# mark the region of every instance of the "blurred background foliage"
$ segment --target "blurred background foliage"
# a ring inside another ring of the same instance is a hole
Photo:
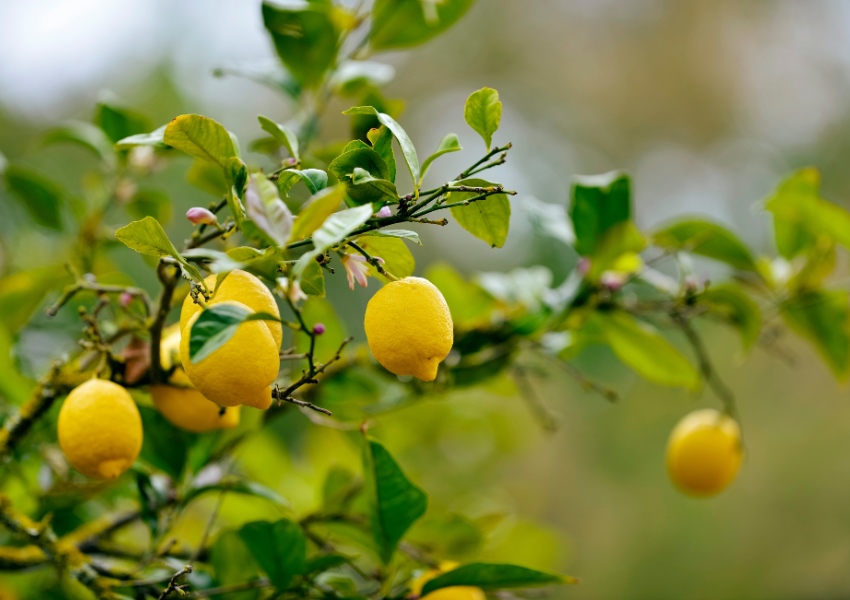
[[[850,141],[850,6],[841,2],[701,2],[697,0],[480,0],[455,28],[413,53],[385,55],[397,73],[385,92],[404,99],[403,123],[418,147],[434,148],[445,131],[458,131],[465,147],[480,143],[462,123],[462,100],[482,84],[498,88],[505,109],[499,139],[513,141],[515,150],[498,180],[521,193],[513,204],[512,232],[504,249],[494,250],[451,226],[420,230],[425,247],[415,249],[418,275],[447,262],[465,274],[533,265],[549,268],[557,285],[577,261],[566,246],[537,234],[530,225],[523,198],[565,204],[572,175],[624,168],[632,174],[638,223],[644,228],[681,214],[707,214],[727,224],[759,251],[772,248],[772,227],[759,205],[783,174],[802,165],[815,164],[823,171],[823,196],[848,206],[850,172],[844,167]],[[612,405],[563,374],[530,378],[529,386],[556,411],[560,427],[553,434],[542,430],[508,379],[483,388],[427,398],[379,418],[379,434],[412,479],[429,492],[432,505],[477,518],[491,530],[475,554],[483,560],[505,560],[581,576],[582,585],[552,591],[556,598],[838,598],[850,590],[850,461],[850,404],[810,347],[789,337],[783,359],[757,349],[742,361],[734,331],[710,326],[703,330],[718,368],[738,396],[748,455],[738,482],[716,500],[700,501],[682,497],[667,481],[662,464],[666,436],[676,421],[695,406],[718,402],[708,390],[698,397],[641,381],[600,347],[584,353],[575,364],[623,393],[623,402]],[[274,59],[258,7],[220,1],[114,3],[103,0],[4,0],[0,10],[0,150],[9,161],[63,184],[72,204],[98,185],[95,156],[61,144],[44,145],[44,133],[67,119],[91,120],[104,89],[143,116],[147,131],[184,112],[202,113],[223,122],[245,142],[258,137],[257,113],[283,121],[292,111],[282,96],[252,82],[212,73],[232,62]],[[357,468],[359,452],[347,433],[313,426],[294,410],[240,448],[239,457],[247,473],[288,499],[299,513],[316,506],[320,484],[334,464]],[[51,270],[45,281],[55,288],[66,274],[57,259],[86,242],[54,235],[48,227],[25,227],[21,207],[0,190],[0,272],[5,277],[38,268]],[[25,376],[40,374],[58,350],[72,348],[80,325],[71,310],[48,322],[38,307],[3,304],[3,323],[23,323],[33,310],[36,316],[22,331],[15,359]],[[146,192],[173,240],[185,238],[191,229],[181,216],[189,206],[208,204],[210,196],[185,181],[189,160],[180,158],[145,181]],[[362,313],[378,282],[349,293],[340,274],[327,280],[336,309],[350,333],[362,341]],[[154,293],[155,274],[141,257],[118,246],[100,259]],[[231,494],[224,501],[217,529],[267,517],[261,503]],[[200,500],[177,527],[188,543],[199,540],[216,499]],[[0,330],[0,377],[7,396],[26,389],[8,362],[9,335]],[[345,102],[331,105],[321,137],[330,142],[349,126]],[[450,178],[468,164],[467,156],[448,155],[432,168],[435,179]],[[2,576],[15,588],[49,575],[39,573]],[[697,261],[698,272],[720,278],[723,267]],[[66,528],[85,518],[86,505],[68,511]],[[155,199],[163,193],[174,203],[170,212]],[[248,152],[246,162],[263,165],[262,156]],[[838,264],[838,280],[847,276],[846,264]]]

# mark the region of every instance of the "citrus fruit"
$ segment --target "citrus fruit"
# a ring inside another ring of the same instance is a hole
[[[149,388],[154,407],[171,423],[183,429],[198,433],[219,429],[229,429],[238,426],[240,417],[240,407],[220,407],[192,388],[191,382],[180,365],[179,348],[181,336],[179,326],[175,324],[164,331],[161,347],[161,360],[163,369],[167,371],[176,365],[166,385],[154,385]]]
[[[141,450],[143,436],[141,415],[134,401],[125,388],[108,380],[92,379],[80,385],[71,391],[60,409],[58,420],[58,442],[71,465],[87,476],[100,479],[114,479],[131,466]]]
[[[198,362],[191,362],[189,355],[189,337],[192,326],[201,313],[197,311],[187,322],[181,333],[180,354],[185,372],[192,384],[204,397],[221,406],[235,406],[242,404],[265,410],[271,403],[270,385],[276,378],[280,367],[279,346],[269,329],[266,321],[248,321],[240,323],[232,337],[219,348]],[[226,301],[226,303],[250,311],[249,307],[239,302]]]
[[[683,418],[672,431],[667,445],[667,469],[670,478],[677,487],[686,494],[699,497],[705,497],[715,495],[727,487],[735,478],[742,463],[743,453],[740,428],[735,420],[713,409],[706,409],[693,412]]]
[[[222,281],[216,289],[216,275],[210,275],[204,281],[210,291],[215,290],[207,305],[228,301],[234,301],[242,303],[255,312],[264,313],[269,313],[279,318],[280,314],[275,299],[267,287],[255,276],[245,271],[237,269],[229,273]],[[203,309],[201,305],[195,303],[191,295],[187,295],[182,305],[180,319],[180,329],[183,330],[191,317],[200,313]],[[279,349],[282,343],[282,323],[270,320],[265,322]]]
[[[453,342],[453,325],[449,309],[440,291],[428,280],[417,277],[408,277],[387,284],[372,297],[367,306],[364,323],[368,344],[376,360],[388,370],[397,375],[412,375],[424,381],[435,380],[439,364],[450,352]]]
[[[486,595],[480,588],[468,586],[454,586],[450,587],[442,588],[420,597],[424,600],[486,600]],[[427,571],[414,579],[411,585],[411,591],[415,596],[419,597],[425,584],[429,581],[444,573],[452,570],[459,565],[453,562],[442,562],[437,569],[432,569]]]

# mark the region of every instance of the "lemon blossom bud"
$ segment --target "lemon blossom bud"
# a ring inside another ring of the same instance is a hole
[[[125,291],[120,294],[119,300],[120,306],[125,308],[129,306],[133,299],[133,295]]]
[[[390,217],[392,213],[389,207],[390,206],[384,206],[377,212],[372,215],[376,218],[381,218]]]
[[[186,216],[192,223],[197,224],[213,225],[217,223],[217,218],[210,210],[200,207],[192,207],[187,211]]]
[[[322,323],[316,323],[313,327],[312,331],[314,335],[322,335],[326,330],[326,326]]]

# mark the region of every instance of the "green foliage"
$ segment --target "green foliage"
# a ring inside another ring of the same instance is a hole
[[[163,142],[174,148],[182,151],[198,159],[213,163],[227,171],[229,158],[238,156],[231,136],[222,125],[211,119],[198,115],[182,115],[174,119],[166,126],[163,136]]]
[[[241,538],[252,554],[257,563],[278,590],[286,590],[294,577],[303,573],[306,566],[306,540],[300,527],[288,519],[281,519],[273,523],[262,521],[248,523],[241,528],[239,532]]]
[[[612,172],[602,175],[576,177],[573,182],[569,215],[576,235],[575,249],[581,256],[592,256],[606,233],[610,228],[631,218],[630,178],[621,172]]]
[[[420,169],[418,157],[414,146],[404,129],[388,114],[381,112],[375,108],[370,106],[359,106],[347,110],[343,114],[352,115],[374,115],[382,125],[386,127],[391,132],[398,142],[400,147],[413,182],[414,188],[418,188],[420,176]]]
[[[116,238],[130,248],[142,254],[160,258],[165,257],[170,257],[174,259],[197,281],[203,281],[199,271],[195,266],[188,263],[172,244],[164,230],[158,221],[152,217],[146,217],[138,221],[135,221],[119,229],[115,233]]]
[[[677,251],[685,251],[717,260],[725,263],[736,269],[757,272],[756,262],[750,251],[736,235],[721,225],[709,221],[698,219],[690,219],[676,222],[655,232],[653,236],[653,242],[661,248]]]
[[[300,163],[300,159],[298,139],[295,133],[285,126],[274,122],[266,117],[259,115],[258,119],[262,129],[272,135],[275,141],[286,148],[291,157],[295,159],[296,163]]]
[[[482,192],[474,191],[451,192],[448,197],[451,204],[451,214],[463,228],[492,247],[502,247],[507,239],[511,213],[511,208],[507,195],[500,193],[494,194],[481,201],[469,201],[479,198]],[[472,179],[461,180],[457,185],[481,188],[491,188],[495,185],[482,179]]]
[[[440,2],[421,2],[417,0],[377,0],[373,10],[373,23],[369,41],[374,49],[379,50],[408,47],[423,43],[435,37],[450,27],[462,17],[473,4],[475,0],[447,0]]]
[[[3,172],[3,176],[9,189],[21,202],[34,221],[40,225],[55,230],[62,230],[62,207],[64,203],[64,192],[59,185],[40,174],[25,168],[14,165],[8,165]]]
[[[439,589],[455,586],[469,586],[481,588],[486,591],[493,590],[516,588],[528,588],[552,584],[569,583],[576,583],[576,580],[514,565],[478,563],[473,563],[458,567],[427,582],[423,588],[423,596]]]
[[[467,98],[464,109],[464,117],[468,125],[480,135],[484,141],[488,152],[491,147],[493,134],[497,131],[500,124],[502,113],[502,104],[499,99],[498,92],[494,89],[485,87],[473,93]]]

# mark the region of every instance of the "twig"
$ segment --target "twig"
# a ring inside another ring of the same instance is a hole
[[[162,376],[161,349],[162,331],[171,308],[171,303],[179,278],[179,266],[174,266],[173,273],[168,274],[169,264],[164,261],[160,261],[157,267],[157,274],[162,286],[156,314],[150,328],[151,341],[150,346],[150,378],[153,383],[161,382]]]
[[[397,281],[398,279],[396,276],[386,271],[381,263],[381,259],[372,256],[365,250],[353,241],[349,241],[348,244],[350,246],[366,258],[367,262],[373,266],[379,273],[392,281]]]
[[[270,580],[266,578],[261,578],[255,580],[242,583],[234,584],[199,590],[189,593],[184,597],[194,599],[201,598],[205,598],[237,592],[262,588],[271,586],[272,584]]]
[[[107,285],[95,283],[84,280],[80,280],[66,287],[60,296],[53,305],[46,309],[47,316],[54,317],[62,307],[66,304],[77,294],[84,291],[90,291],[102,295],[128,294],[133,297],[141,300],[145,309],[146,316],[150,316],[152,309],[150,299],[145,291],[140,288],[114,285]]]
[[[504,146],[493,148],[489,153],[460,174],[457,178],[459,180],[467,179],[470,175],[485,169],[476,169],[481,165],[482,165],[495,155],[509,151],[512,147],[512,143],[509,143]],[[501,164],[505,161],[500,158],[501,162],[495,161],[499,164]]]
[[[524,367],[516,363],[513,370],[513,373],[518,383],[521,395],[525,399],[531,410],[543,429],[549,432],[555,432],[559,429],[558,417],[544,401],[538,395]]]
[[[167,587],[162,591],[157,600],[164,600],[174,592],[177,591],[182,591],[182,588],[186,585],[178,585],[177,580],[183,576],[192,573],[193,569],[191,565],[186,565],[172,576]],[[180,594],[184,596],[186,594]]]

